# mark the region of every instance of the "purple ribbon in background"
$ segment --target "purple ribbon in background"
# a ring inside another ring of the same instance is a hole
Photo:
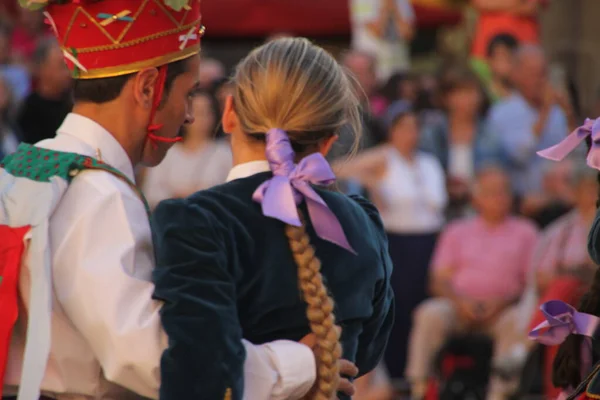
[[[280,129],[270,129],[266,135],[266,156],[274,176],[259,186],[253,195],[253,200],[262,204],[262,211],[265,216],[274,218],[293,226],[301,226],[297,206],[305,198],[310,219],[318,236],[323,239],[338,245],[355,254],[357,254],[350,245],[337,218],[324,201],[314,190],[310,184],[325,186],[335,182],[335,176],[328,162],[321,153],[314,153],[304,158],[296,165],[294,161],[295,155],[288,137],[287,133]]]
[[[590,338],[594,337],[600,323],[600,318],[596,316],[585,313],[578,312],[575,308],[559,300],[553,300],[542,304],[540,308],[546,319],[546,320],[534,328],[529,334],[529,338],[546,345],[557,345],[561,343],[571,334],[576,334],[585,336]]]
[[[584,141],[590,134],[593,142],[587,157],[587,164],[591,167],[600,170],[600,118],[593,120],[588,118],[583,125],[575,130],[561,142],[549,148],[536,152],[540,156],[555,161],[561,161],[571,152]]]

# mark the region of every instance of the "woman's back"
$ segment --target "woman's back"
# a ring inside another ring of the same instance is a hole
[[[200,206],[208,219],[213,219],[222,225],[226,247],[232,249],[232,253],[226,254],[228,271],[236,283],[238,313],[245,338],[255,343],[263,343],[278,339],[299,340],[310,332],[306,315],[306,306],[299,289],[297,269],[284,231],[285,225],[280,221],[264,216],[260,205],[252,200],[252,196],[257,187],[272,176],[269,171],[230,181],[225,184],[198,193],[187,200],[191,206]],[[342,338],[345,358],[354,362],[359,346],[384,346],[387,340],[376,341],[378,335],[386,336],[391,326],[391,321],[373,332],[364,332],[369,339],[359,345],[358,339],[363,327],[372,317],[381,318],[380,313],[387,313],[391,319],[390,307],[393,297],[388,282],[392,267],[387,251],[387,242],[377,210],[367,201],[359,197],[349,197],[336,192],[316,189],[318,193],[340,220],[349,241],[358,254],[358,257],[336,245],[321,239],[316,235],[310,221],[305,222],[311,241],[322,264],[322,272],[335,303],[336,320],[343,327]],[[371,370],[375,365],[380,354],[372,348],[373,359],[356,360],[360,370]],[[307,216],[306,205],[299,207]]]

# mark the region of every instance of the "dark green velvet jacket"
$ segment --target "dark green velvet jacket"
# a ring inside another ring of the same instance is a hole
[[[161,400],[223,399],[227,389],[231,390],[232,399],[241,399],[243,392],[243,368],[245,353],[241,338],[257,344],[282,339],[297,341],[310,332],[304,302],[298,285],[297,268],[291,253],[282,222],[262,215],[261,206],[252,200],[252,194],[260,184],[272,176],[270,172],[265,172],[199,192],[185,200],[168,200],[158,206],[153,217],[157,263],[154,277],[156,286],[155,297],[166,302],[161,313],[164,326],[169,338],[169,346],[161,360],[162,379]],[[362,375],[373,369],[381,358],[393,323],[393,295],[389,281],[392,267],[387,248],[387,240],[379,214],[372,204],[360,197],[350,197],[331,191],[316,189],[338,218],[351,245],[358,255],[317,237],[309,220],[306,228],[322,264],[322,272],[335,303],[336,319],[343,329],[342,339],[343,357],[356,363]],[[300,208],[307,215],[306,207],[303,203]]]

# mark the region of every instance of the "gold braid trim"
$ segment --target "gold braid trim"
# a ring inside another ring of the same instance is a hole
[[[307,315],[311,330],[316,335],[316,342],[315,353],[317,365],[317,378],[314,389],[306,398],[312,400],[330,400],[335,398],[339,384],[339,367],[338,363],[342,355],[342,351],[339,339],[341,330],[335,323],[335,318],[333,312],[334,304],[325,287],[321,273],[321,262],[316,256],[303,223],[301,227],[286,225],[286,232],[295,261],[298,267],[298,277],[304,300],[307,304]]]

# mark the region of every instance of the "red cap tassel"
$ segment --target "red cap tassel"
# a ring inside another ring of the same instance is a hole
[[[157,111],[161,103],[164,91],[167,74],[168,65],[165,65],[158,68],[159,74],[156,82],[152,107],[150,117],[150,123],[147,128],[147,135],[155,147],[159,146],[157,142],[170,143],[175,143],[181,141],[182,137],[167,138],[155,135],[158,130],[162,128],[163,124],[154,124],[153,122]]]

